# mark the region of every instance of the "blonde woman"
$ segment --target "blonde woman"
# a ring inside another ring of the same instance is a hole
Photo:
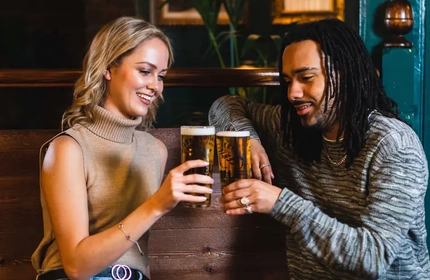
[[[41,153],[41,198],[44,222],[44,237],[32,257],[33,265],[38,272],[37,280],[66,279],[150,279],[150,270],[147,253],[148,245],[148,230],[161,217],[172,209],[181,201],[202,202],[205,198],[185,194],[190,193],[212,193],[211,189],[197,185],[213,183],[213,178],[201,175],[182,175],[187,169],[206,166],[204,161],[189,161],[171,170],[166,179],[162,181],[168,151],[163,143],[144,131],[136,130],[139,125],[150,126],[155,117],[159,102],[162,98],[163,80],[173,60],[172,48],[168,38],[157,28],[141,19],[123,16],[104,26],[96,35],[83,61],[83,72],[75,86],[73,105],[65,112],[62,123],[65,130],[42,146]]]

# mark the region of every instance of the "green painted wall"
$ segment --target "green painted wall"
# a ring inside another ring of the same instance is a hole
[[[424,70],[423,74],[424,78],[424,85],[423,92],[424,96],[423,105],[424,103],[423,110],[423,139],[424,147],[427,152],[428,159],[430,159],[430,5],[426,5],[425,13],[424,26],[426,27],[423,33],[425,37],[424,44]],[[430,213],[430,207],[429,210]]]
[[[424,79],[423,88],[423,120],[422,126],[423,128],[423,142],[427,157],[429,163],[430,161],[430,6],[427,4],[425,11],[425,19],[423,20],[425,29],[423,33],[425,37],[424,44],[424,68],[423,75]],[[427,226],[427,230],[430,230],[430,192],[428,189],[426,200]],[[430,238],[428,232],[428,245],[430,248]]]
[[[360,13],[359,29],[368,49],[371,53],[378,68],[382,70],[382,78],[384,86],[388,95],[394,98],[398,103],[402,117],[412,126],[422,141],[428,160],[430,159],[430,129],[429,125],[430,115],[429,87],[430,79],[428,68],[430,64],[429,51],[430,53],[430,38],[427,18],[429,18],[429,12],[426,8],[426,1],[418,0],[409,0],[414,16],[414,28],[405,36],[414,46],[410,49],[391,48],[391,49],[383,48],[383,42],[388,34],[384,27],[384,17],[386,4],[390,1],[380,0],[360,0]],[[430,213],[430,192],[428,192],[426,199],[426,213]],[[430,229],[430,219],[427,217],[427,229]],[[430,244],[430,238],[428,238],[428,244]]]
[[[405,36],[413,45],[412,49],[383,49],[383,43],[389,34],[384,26],[385,5],[390,1],[380,0],[360,0],[360,15],[359,29],[368,49],[371,53],[375,63],[378,69],[382,70],[382,79],[388,95],[394,98],[399,104],[399,108],[406,120],[410,123],[421,139],[423,139],[424,93],[424,65],[423,61],[424,55],[425,28],[424,21],[425,15],[419,12],[425,10],[425,2],[418,0],[409,1],[413,10],[415,23],[412,31]]]

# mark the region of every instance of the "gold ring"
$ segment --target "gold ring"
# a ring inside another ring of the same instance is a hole
[[[258,168],[261,170],[266,167],[270,167],[271,165],[268,163],[262,165]]]

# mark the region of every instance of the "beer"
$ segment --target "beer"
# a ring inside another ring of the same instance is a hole
[[[221,184],[221,189],[231,183],[241,179],[251,178],[251,164],[250,141],[250,135],[249,131],[221,131],[216,134],[216,140],[218,159]]]
[[[183,164],[185,161],[199,159],[209,162],[209,166],[191,169],[184,174],[192,174],[196,173],[206,175],[212,177],[214,153],[215,147],[215,128],[212,126],[181,126],[181,160]],[[211,194],[205,194],[207,201],[197,203],[183,202],[183,205],[187,207],[209,207],[211,202]],[[207,184],[206,187],[211,188],[211,184]],[[203,196],[204,194],[193,194],[194,195],[199,195]]]

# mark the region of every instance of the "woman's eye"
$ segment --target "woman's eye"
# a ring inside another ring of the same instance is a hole
[[[163,75],[159,75],[158,78],[160,81],[164,81],[166,77]]]
[[[145,75],[149,75],[150,73],[150,71],[146,70],[139,70],[141,74]]]

